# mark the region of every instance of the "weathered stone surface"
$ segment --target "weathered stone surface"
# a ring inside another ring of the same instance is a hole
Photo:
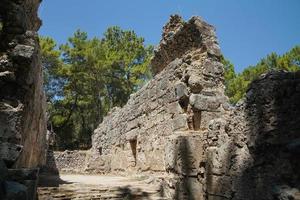
[[[38,179],[39,170],[38,168],[34,169],[22,168],[24,169],[8,169],[8,175],[11,181],[12,180],[18,181],[23,180],[34,180]]]
[[[180,114],[176,116],[172,121],[173,125],[173,129],[174,131],[179,130],[188,130],[188,125],[187,121],[188,117],[186,114]]]
[[[239,103],[226,117],[225,131],[221,129],[217,134],[216,146],[209,149],[207,177],[211,177],[212,183],[208,189],[208,193],[213,197],[217,196],[223,199],[255,199],[297,199],[297,188],[299,188],[299,179],[300,175],[298,170],[299,166],[299,158],[297,141],[299,140],[300,120],[300,93],[298,89],[300,84],[300,76],[299,72],[294,73],[280,72],[273,72],[262,76],[251,84],[244,101]],[[218,177],[227,177],[225,179]]]
[[[18,44],[13,50],[12,53],[13,59],[15,59],[19,62],[20,61],[30,61],[32,58],[34,54],[35,50],[33,46],[25,45]]]
[[[220,107],[220,103],[218,97],[212,96],[208,96],[200,94],[192,94],[189,100],[191,105],[198,110],[205,111],[215,111]]]
[[[5,144],[9,143],[17,145],[21,145],[24,147],[15,165],[18,167],[32,167],[40,165],[45,162],[46,131],[45,104],[45,99],[43,89],[42,67],[39,58],[39,49],[38,38],[36,33],[40,25],[40,21],[37,16],[37,11],[40,1],[38,0],[27,0],[17,3],[13,1],[4,0],[0,2],[0,13],[3,25],[1,33],[0,52],[1,56],[0,77],[0,141]],[[16,159],[16,156],[12,156],[12,159]],[[1,151],[4,151],[2,147]]]
[[[155,52],[155,54],[151,64],[153,67],[153,72],[157,74],[165,68],[170,62],[176,58],[182,57],[190,50],[197,49],[201,49],[201,51],[206,51],[211,54],[216,56],[220,56],[220,50],[217,41],[215,37],[215,32],[213,26],[208,24],[198,17],[192,17],[188,22],[184,22],[178,15],[173,15],[170,20],[164,27],[163,37],[158,48]]]
[[[0,18],[1,22],[0,39],[0,160],[5,162],[5,166],[0,168],[0,173],[5,174],[0,181],[0,199],[15,200],[23,199],[30,200],[36,197],[37,170],[27,169],[21,169],[19,168],[37,167],[45,163],[46,137],[45,97],[43,87],[42,67],[40,61],[39,48],[39,44],[37,32],[41,23],[37,15],[37,10],[41,1],[39,0],[0,0]],[[6,169],[5,167],[15,169]]]
[[[19,182],[10,181],[6,181],[5,183],[6,199],[10,200],[14,200],[18,199],[23,200],[27,200],[28,198],[27,187],[22,184],[18,183]]]
[[[193,176],[197,176],[201,170],[199,167],[204,158],[203,145],[203,138],[199,135],[194,134],[192,135],[187,135],[183,132],[178,132],[177,134],[168,138],[166,143],[165,150],[165,169],[168,171],[174,172],[178,174]]]
[[[56,173],[58,171],[62,173],[84,173],[84,172],[86,168],[86,161],[88,152],[84,151],[70,151],[66,150],[66,151],[59,152],[55,152],[49,151],[48,152],[47,166],[51,168],[46,170],[49,172]]]
[[[1,144],[0,142],[0,153],[1,159],[3,159],[6,163],[8,166],[12,166],[12,164],[16,162],[16,161],[19,157],[22,151],[23,147],[22,145],[18,145],[11,143],[6,142],[2,142]]]
[[[179,99],[184,99],[188,97],[189,96],[188,93],[188,89],[186,85],[184,84],[186,83],[180,82],[179,82],[175,84],[175,90],[176,98]]]
[[[191,75],[188,80],[188,84],[190,88],[192,93],[200,93],[203,88],[202,81],[200,77],[195,75]]]
[[[190,137],[182,135],[183,139],[174,139],[174,141],[180,142],[187,140],[187,148],[191,148],[198,152],[197,156],[191,153],[192,171],[193,176],[197,176],[197,173],[203,169],[199,167],[199,154],[204,153],[198,149],[203,149],[199,139],[195,135],[199,134],[193,130],[204,130],[208,129],[208,123],[211,119],[210,112],[218,110],[218,114],[214,114],[213,117],[217,117],[222,115],[221,109],[218,109],[222,103],[221,99],[224,99],[223,72],[222,65],[217,54],[211,55],[207,49],[209,44],[217,44],[214,32],[214,28],[203,21],[200,18],[194,17],[186,23],[178,16],[172,16],[170,22],[164,27],[163,39],[152,61],[154,71],[158,74],[136,93],[131,95],[127,104],[122,108],[118,108],[114,110],[108,115],[94,132],[92,139],[93,146],[91,150],[91,159],[97,158],[102,161],[104,157],[111,160],[101,163],[110,164],[110,167],[105,167],[113,172],[124,173],[136,172],[137,171],[148,172],[157,171],[164,172],[166,169],[165,163],[168,156],[156,156],[163,155],[175,153],[166,149],[166,143],[170,143],[168,138],[173,135],[175,131],[183,131],[192,135]],[[168,166],[170,172],[177,171],[179,176],[187,173],[179,169],[179,166]],[[181,146],[171,142],[174,151],[180,151]],[[94,170],[91,164],[93,161],[89,160],[87,170]],[[208,91],[213,91],[213,97],[207,95]],[[177,161],[184,165],[183,160],[178,158]],[[203,98],[197,98],[193,100],[195,95]],[[182,153],[175,156],[182,157]],[[214,102],[215,98],[220,101]],[[192,103],[188,99],[193,99]],[[204,104],[201,109],[200,104]],[[214,48],[213,45],[208,48]],[[169,161],[167,165],[171,165]],[[196,93],[191,94],[191,91]]]

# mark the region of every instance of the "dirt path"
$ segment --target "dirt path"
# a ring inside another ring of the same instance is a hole
[[[63,175],[57,176],[41,176],[38,191],[39,200],[50,200],[89,199],[129,199],[167,199],[160,196],[160,187],[156,185],[149,183],[149,179],[146,177],[130,177],[112,176],[90,175]]]

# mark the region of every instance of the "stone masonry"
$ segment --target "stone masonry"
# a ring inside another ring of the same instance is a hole
[[[1,173],[0,182],[0,199],[34,199],[38,172],[37,167],[45,163],[46,138],[45,97],[43,90],[43,86],[42,69],[39,56],[39,48],[37,31],[42,23],[37,16],[37,11],[41,0],[1,0],[0,3],[0,169]],[[26,168],[36,168],[34,169],[24,169]]]
[[[228,103],[228,99],[224,94],[223,74],[224,70],[220,60],[221,53],[216,38],[214,28],[198,17],[192,17],[189,21],[185,22],[175,14],[165,26],[163,32],[163,37],[152,61],[152,67],[155,77],[136,93],[131,96],[127,104],[122,108],[114,108],[94,132],[92,139],[92,148],[86,159],[85,172],[124,174],[145,174],[152,175],[161,186],[163,195],[170,199],[247,200],[300,199],[299,185],[300,113],[300,73],[272,72],[262,76],[251,84],[245,99],[233,107]]]
[[[136,173],[162,173],[173,178],[164,178],[171,187],[166,189],[168,196],[181,199],[186,195],[197,195],[200,200],[205,192],[205,181],[204,181],[206,150],[208,146],[216,142],[217,138],[208,134],[214,120],[221,118],[229,107],[224,91],[223,76],[224,71],[220,59],[221,54],[217,41],[214,28],[198,17],[194,17],[185,23],[178,15],[171,17],[170,22],[165,25],[163,33],[163,38],[152,60],[152,68],[156,76],[146,85],[136,93],[131,96],[127,104],[122,108],[115,108],[104,120],[95,131],[92,139],[93,143],[92,152],[87,166],[88,170],[99,172],[108,172],[125,174]],[[190,185],[191,192],[184,192],[186,185]]]
[[[45,162],[46,127],[45,112],[45,98],[43,90],[42,68],[39,58],[39,49],[37,31],[41,23],[37,16],[37,10],[40,2],[39,0],[9,1],[1,1],[0,13],[3,26],[1,31],[0,62],[0,138],[1,142],[0,146],[1,158],[9,165],[14,165],[18,167],[35,167]]]
[[[225,121],[212,129],[212,133],[215,133],[217,139],[215,145],[209,147],[207,151],[206,176],[208,199],[260,200],[269,200],[273,199],[277,200],[300,199],[300,174],[299,170],[300,166],[300,100],[300,71],[295,73],[291,72],[271,72],[262,76],[251,84],[244,100],[239,103],[228,115],[224,116]]]

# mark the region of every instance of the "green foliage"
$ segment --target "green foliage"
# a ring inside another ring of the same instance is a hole
[[[228,61],[222,57],[222,62],[225,68],[225,75],[226,95],[230,98],[230,102],[234,104],[244,97],[249,85],[253,80],[257,79],[260,75],[269,71],[280,70],[292,71],[296,71],[300,69],[300,46],[296,46],[286,53],[281,56],[277,55],[276,53],[272,53],[263,58],[259,63],[254,66],[250,66],[244,69],[242,73],[238,74],[235,74],[233,65]]]
[[[47,98],[48,101],[52,102],[55,97],[63,95],[62,94],[63,81],[60,77],[58,73],[63,64],[60,58],[61,54],[60,50],[56,50],[57,45],[55,41],[52,38],[48,37],[40,37],[41,59],[43,69],[44,81],[44,88],[46,92]]]
[[[144,39],[138,36],[132,31],[127,31],[123,30],[118,27],[110,27],[104,34],[104,38],[97,38],[89,39],[86,32],[78,30],[69,38],[67,43],[60,46],[59,50],[55,49],[56,44],[51,38],[41,38],[42,59],[45,72],[45,87],[50,104],[48,111],[55,131],[58,135],[60,139],[59,146],[62,148],[88,148],[92,132],[103,119],[111,107],[124,105],[127,101],[130,94],[134,92],[144,84],[151,76],[149,65],[149,61],[153,51],[153,46],[144,46]]]

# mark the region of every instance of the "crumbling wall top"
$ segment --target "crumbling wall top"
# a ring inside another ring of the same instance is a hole
[[[191,50],[199,49],[200,48],[202,52],[206,52],[218,58],[221,56],[220,49],[217,41],[214,26],[210,25],[197,16],[192,17],[191,19],[186,22],[178,15],[172,15],[168,23],[164,26],[163,30],[162,39],[158,47],[154,52],[154,56],[151,61],[151,65],[153,73],[156,74],[163,70],[170,62],[177,58],[181,57]]]

